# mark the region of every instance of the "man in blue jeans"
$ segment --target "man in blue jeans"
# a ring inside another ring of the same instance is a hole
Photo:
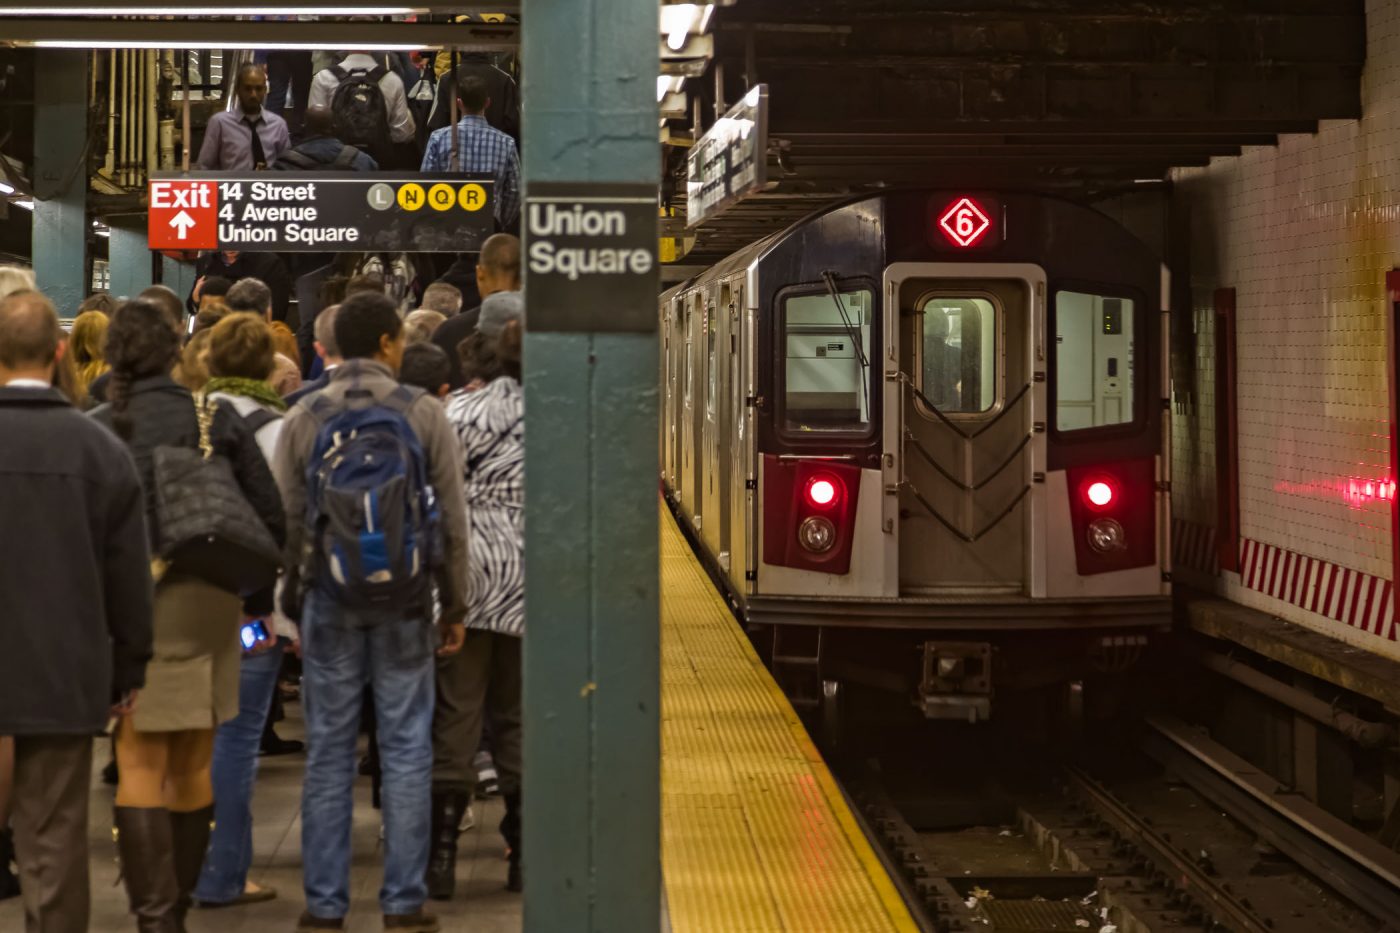
[[[306,522],[289,521],[289,578],[284,592],[306,591],[305,606],[287,605],[288,615],[299,618],[303,661],[303,703],[306,714],[308,757],[303,799],[303,866],[307,908],[296,929],[300,933],[343,929],[348,907],[356,747],[363,688],[372,687],[383,778],[385,866],[380,898],[385,929],[407,933],[437,933],[437,919],[423,911],[429,842],[435,655],[455,654],[463,645],[467,587],[466,525],[461,448],[438,400],[413,389],[403,414],[421,446],[428,481],[435,493],[445,551],[445,570],[438,582],[441,605],[436,634],[425,610],[402,611],[351,607],[336,599],[330,578],[297,579],[302,564]],[[289,516],[307,514],[307,468],[320,427],[317,398],[327,396],[337,410],[364,405],[389,406],[400,387],[396,379],[404,348],[403,326],[393,303],[381,293],[365,292],[350,296],[338,309],[334,330],[344,362],[334,370],[326,387],[301,400],[285,417],[273,468]]]

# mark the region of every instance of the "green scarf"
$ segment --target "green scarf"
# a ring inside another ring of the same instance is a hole
[[[266,381],[240,377],[217,377],[209,381],[203,389],[206,394],[221,392],[231,395],[246,397],[281,412],[287,411],[287,404]]]

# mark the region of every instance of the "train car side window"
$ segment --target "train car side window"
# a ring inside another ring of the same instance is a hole
[[[1098,295],[1063,290],[1056,292],[1056,428],[1062,432],[1085,430],[1129,423],[1135,419],[1134,368],[1134,302],[1129,298]]]
[[[791,296],[782,301],[785,353],[783,410],[786,430],[794,432],[841,432],[864,431],[870,427],[871,411],[870,360],[873,317],[873,293],[867,289],[839,292],[840,306],[828,292]]]
[[[991,299],[983,297],[934,295],[919,307],[918,375],[920,392],[944,415],[978,415],[992,410],[997,404],[998,307]]]

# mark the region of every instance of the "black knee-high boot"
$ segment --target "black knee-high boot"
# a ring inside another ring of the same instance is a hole
[[[174,863],[174,852],[170,813],[164,808],[135,808],[118,806],[114,808],[117,841],[123,875],[132,913],[136,916],[138,933],[180,933],[176,910],[179,893]]]
[[[192,904],[193,891],[197,885],[208,848],[214,811],[213,804],[192,812],[170,812],[170,817],[173,842],[173,860],[178,892],[176,911],[177,927],[183,932],[185,919]]]
[[[509,862],[507,890],[517,892],[523,890],[523,879],[521,865],[522,852],[521,811],[521,791],[506,791],[502,795],[505,806],[505,813],[500,824],[500,831],[509,848]]]
[[[454,894],[458,828],[463,812],[470,802],[469,795],[456,791],[434,791],[432,798],[431,831],[431,849],[426,879],[429,897],[436,900],[450,900]]]

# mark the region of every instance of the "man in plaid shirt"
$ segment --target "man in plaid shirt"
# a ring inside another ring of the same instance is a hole
[[[489,100],[485,81],[475,74],[463,74],[458,83],[458,102],[462,114],[455,128],[457,139],[457,165],[453,165],[453,126],[448,126],[434,131],[428,142],[421,168],[423,172],[453,171],[489,173],[495,175],[494,212],[499,229],[510,229],[517,220],[520,204],[520,164],[515,142],[509,135],[490,126],[484,116]]]

